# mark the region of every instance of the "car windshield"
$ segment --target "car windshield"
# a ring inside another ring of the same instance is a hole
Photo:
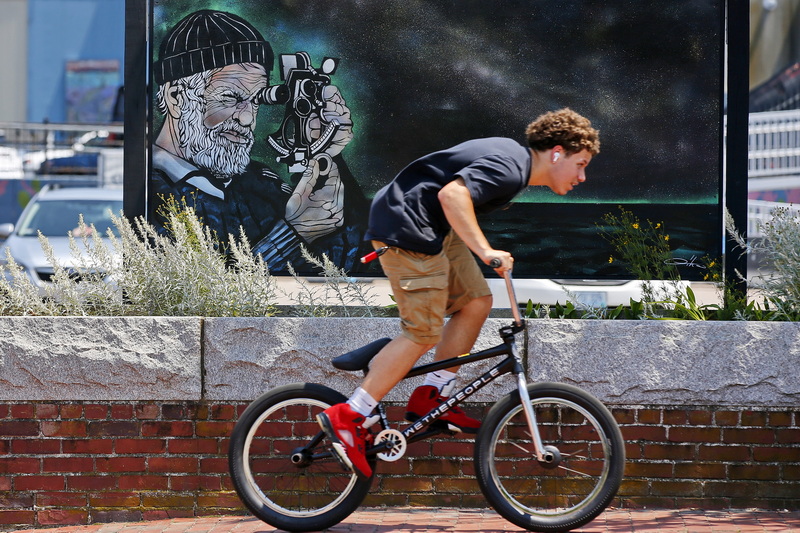
[[[119,215],[123,207],[121,200],[50,200],[35,202],[24,219],[20,224],[18,231],[18,236],[36,236],[39,230],[45,237],[66,237],[68,232],[76,230],[79,222],[79,215],[83,215],[84,221],[87,226],[94,224],[97,231],[104,236],[109,228],[117,234],[117,230],[111,219],[112,214]]]

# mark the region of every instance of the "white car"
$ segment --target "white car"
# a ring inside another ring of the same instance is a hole
[[[49,188],[45,186],[26,206],[19,218],[17,224],[0,224],[0,265],[7,264],[6,249],[8,249],[15,262],[21,266],[33,284],[44,294],[45,288],[54,275],[54,269],[47,259],[38,238],[39,230],[45,236],[52,247],[58,263],[68,269],[73,261],[69,243],[68,233],[77,230],[80,215],[82,215],[87,226],[94,224],[96,229],[101,235],[105,235],[108,227],[116,232],[110,214],[118,215],[122,212],[123,194],[121,189],[113,189],[82,187]],[[9,271],[4,270],[6,277],[10,279]]]

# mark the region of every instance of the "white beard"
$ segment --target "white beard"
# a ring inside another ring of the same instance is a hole
[[[199,167],[207,169],[219,178],[226,178],[243,172],[250,160],[250,151],[254,142],[252,130],[243,127],[231,118],[213,128],[207,128],[203,123],[202,105],[198,102],[191,102],[182,110],[179,120],[180,145],[187,159]],[[247,139],[246,143],[234,143],[220,134],[224,131],[234,131]]]

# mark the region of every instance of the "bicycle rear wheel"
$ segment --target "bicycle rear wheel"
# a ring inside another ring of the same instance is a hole
[[[545,450],[553,452],[554,460],[549,463],[539,462],[536,458],[530,433],[518,392],[513,392],[495,404],[484,421],[476,439],[475,454],[478,482],[488,501],[499,514],[516,525],[532,531],[569,531],[589,522],[605,509],[616,494],[622,479],[625,460],[624,444],[620,430],[609,410],[588,393],[569,385],[554,383],[542,383],[527,386]]]
[[[241,500],[254,515],[272,526],[289,531],[318,531],[335,525],[355,511],[369,491],[372,479],[360,481],[354,473],[342,467],[330,450],[331,444],[316,422],[316,415],[333,404],[344,402],[347,398],[330,388],[316,384],[295,384],[280,387],[263,395],[249,405],[241,416],[232,433],[229,452],[229,467],[234,486]],[[374,456],[370,462],[374,469]]]

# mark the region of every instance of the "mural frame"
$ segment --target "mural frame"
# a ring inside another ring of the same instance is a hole
[[[125,214],[130,217],[146,215],[148,211],[148,174],[152,166],[151,154],[153,109],[152,102],[154,88],[152,80],[153,36],[152,17],[154,0],[126,0],[126,43],[125,76],[126,97],[125,104]],[[742,41],[746,45],[749,13],[737,2],[721,2],[720,23],[725,29],[720,36],[723,47],[727,41],[728,52],[727,57],[720,56],[720,105],[718,150],[714,150],[719,168],[719,201],[716,215],[721,222],[724,208],[732,214],[738,227],[746,229],[746,162],[742,165],[742,153],[746,159],[747,147],[747,99],[741,97],[741,89],[737,87],[737,80],[746,79],[747,67],[747,52],[742,53]],[[731,241],[722,237],[723,229],[720,221],[719,227],[707,228],[711,237],[724,242],[718,251],[726,257],[726,271],[729,279],[735,279],[732,268],[745,273],[746,264],[733,249]],[[527,273],[521,277],[561,278],[586,277],[585,275],[570,275],[545,269],[535,276]],[[624,275],[595,272],[594,279],[622,279]],[[685,279],[701,279],[698,272],[681,272]],[[356,276],[380,276],[379,272],[357,271]],[[727,114],[727,135],[723,136],[723,111]],[[727,109],[721,107],[727,94]],[[300,274],[313,275],[310,271]]]

